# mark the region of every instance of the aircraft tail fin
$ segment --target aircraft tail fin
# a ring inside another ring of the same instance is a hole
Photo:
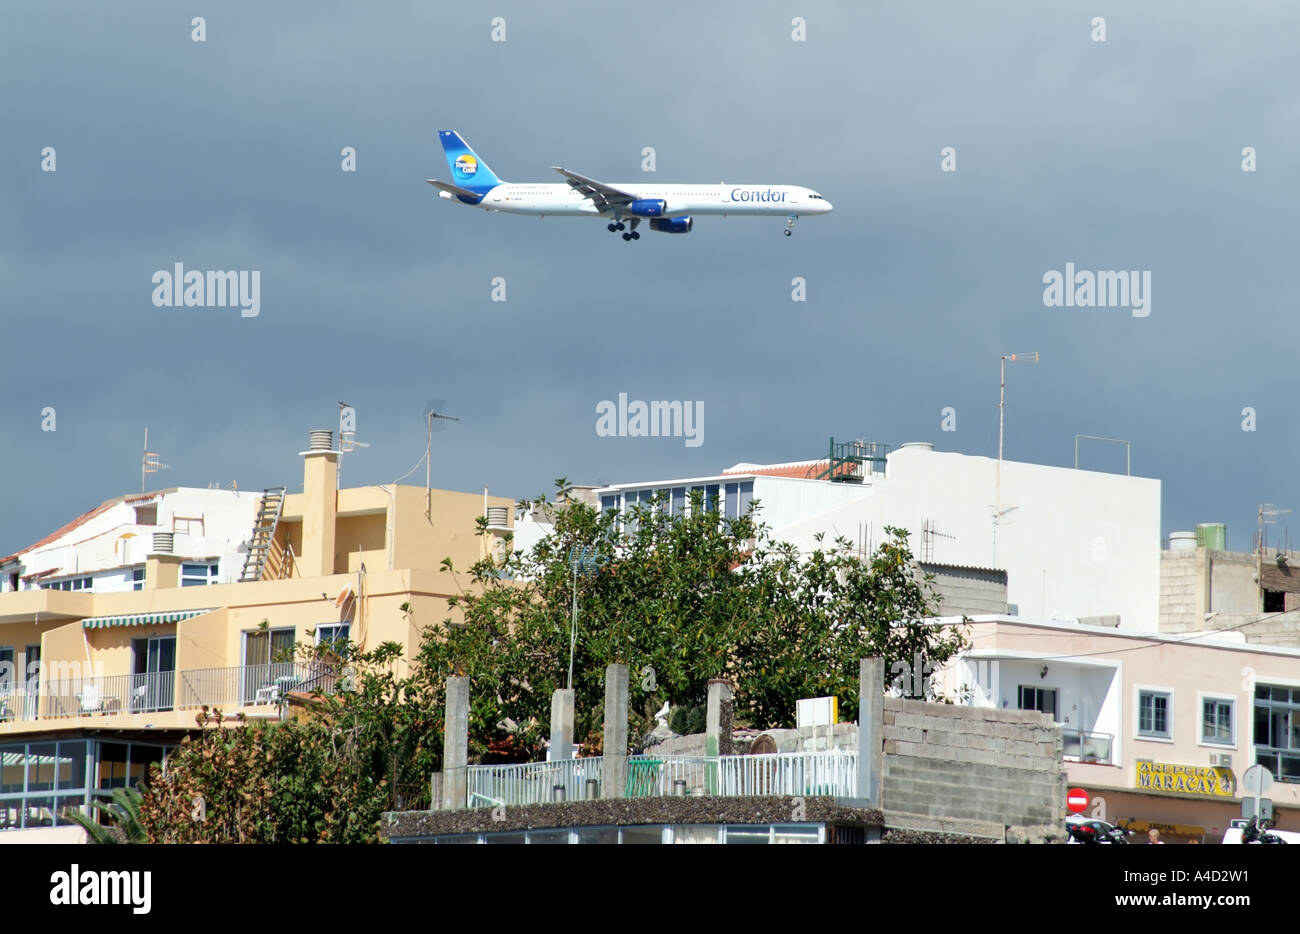
[[[454,130],[440,130],[438,135],[444,151],[452,177],[452,183],[459,187],[481,195],[502,182]]]

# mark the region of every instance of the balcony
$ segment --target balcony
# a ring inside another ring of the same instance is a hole
[[[289,691],[333,693],[337,676],[337,668],[319,663],[287,662],[283,663],[52,680],[0,683],[0,726],[74,718],[165,713],[200,709],[205,706],[229,712],[240,708],[276,706]]]
[[[1063,747],[1063,759],[1085,763],[1114,764],[1113,754],[1114,738],[1112,734],[1073,729],[1062,727]]]
[[[667,756],[630,756],[624,797],[659,797],[677,795],[756,796],[813,796],[854,797],[857,785],[857,752],[835,751],[829,752],[707,757]],[[481,765],[468,767],[466,807],[492,807],[599,798],[604,769],[603,757],[503,765]]]

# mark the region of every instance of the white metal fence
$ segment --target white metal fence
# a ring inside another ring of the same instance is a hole
[[[674,756],[630,756],[624,795],[628,797],[652,797],[678,795],[761,796],[819,796],[852,797],[856,794],[857,752],[833,751],[742,756],[700,757]],[[592,758],[520,764],[469,766],[467,788],[468,807],[531,804],[599,796],[604,759]],[[596,780],[594,788],[586,782]]]
[[[599,796],[603,760],[600,756],[576,759],[504,765],[479,765],[468,767],[468,807],[484,806],[533,804],[563,800],[574,801]]]

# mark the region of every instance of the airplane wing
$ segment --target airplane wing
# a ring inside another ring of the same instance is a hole
[[[603,213],[609,210],[611,206],[624,205],[636,200],[636,196],[573,172],[559,166],[551,167],[564,176],[570,186],[584,196],[592,200],[599,211]]]
[[[434,186],[439,189],[458,195],[477,199],[480,197],[480,193],[451,184],[432,179],[426,179],[426,182]]]

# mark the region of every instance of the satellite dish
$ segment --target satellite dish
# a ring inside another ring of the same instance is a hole
[[[345,586],[337,595],[334,602],[336,606],[342,608],[348,602],[354,598],[354,592],[351,586]]]

